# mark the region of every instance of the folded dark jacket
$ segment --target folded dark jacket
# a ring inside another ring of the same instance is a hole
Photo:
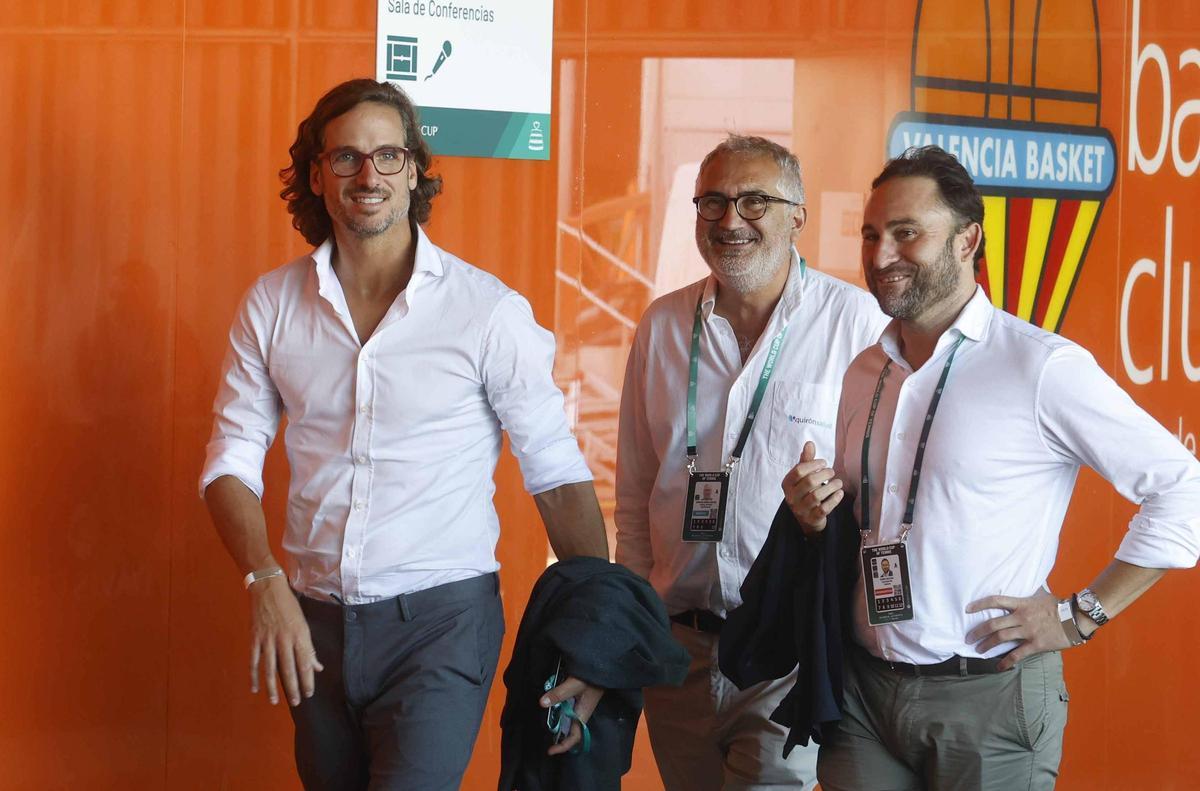
[[[729,613],[719,642],[719,665],[722,672],[741,690],[766,680],[782,678],[797,669],[796,683],[769,718],[789,729],[783,753],[785,758],[797,743],[807,745],[810,737],[819,743],[829,727],[840,721],[843,698],[843,657],[851,634],[852,590],[857,578],[858,526],[847,498],[831,514],[826,528],[817,540],[807,540],[786,503],[779,507],[765,543],[741,586],[743,604]]]
[[[642,687],[681,684],[691,660],[686,650],[672,638],[666,608],[647,581],[622,566],[599,558],[577,557],[551,565],[537,581],[519,627],[512,657],[503,677],[508,692],[501,718],[502,729],[500,791],[548,791],[555,788],[576,791],[617,790],[630,765],[637,723],[642,710]],[[547,678],[553,674],[561,656],[560,682],[570,674],[607,691],[589,721],[592,738],[590,752],[576,755],[546,756],[552,741],[546,725],[546,710],[537,705]]]

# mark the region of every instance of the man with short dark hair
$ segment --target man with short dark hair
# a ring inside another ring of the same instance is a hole
[[[607,556],[606,536],[587,467],[565,421],[562,396],[551,380],[554,337],[535,323],[527,301],[496,279],[435,246],[422,230],[441,180],[428,174],[430,158],[409,99],[393,86],[364,79],[345,82],[328,92],[300,125],[283,191],[294,225],[316,250],[261,277],[246,295],[234,322],[215,406],[215,422],[200,486],[220,536],[245,577],[252,613],[251,690],[258,690],[260,664],[271,703],[278,701],[276,675],[293,710],[298,771],[308,789],[457,789],[470,756],[495,670],[504,628],[494,551],[499,532],[492,476],[505,430],[558,557]],[[261,503],[263,459],[284,413],[291,480],[284,542],[286,573],[270,551]],[[550,702],[578,696],[577,714],[586,721],[601,692],[571,677],[549,694]],[[578,722],[552,753],[569,751],[581,738]]]
[[[785,499],[809,538],[818,536],[837,502],[850,495],[861,533],[842,721],[820,750],[818,777],[827,791],[902,789],[1051,789],[1057,777],[1067,706],[1060,651],[1082,643],[1171,569],[1192,567],[1200,554],[1200,463],[1108,377],[1083,348],[995,308],[973,280],[982,245],[983,203],[968,174],[951,154],[926,146],[890,161],[873,184],[862,227],[862,262],[869,286],[892,321],[878,343],[857,357],[844,378],[832,469],[810,449],[784,480]],[[1111,564],[1077,594],[1058,599],[1047,590],[1065,512],[1081,465],[1090,466],[1141,507]],[[873,561],[888,555],[898,588],[868,584]]]
[[[778,502],[778,481],[795,462],[806,440],[831,449],[838,387],[849,360],[875,340],[886,321],[866,292],[809,268],[792,246],[807,218],[799,163],[790,151],[761,137],[730,136],[704,158],[696,182],[696,244],[712,272],[708,278],[656,300],[643,315],[630,353],[621,403],[616,492],[617,560],[651,581],[672,614],[674,636],[692,653],[691,666],[683,687],[646,689],[646,718],[656,760],[668,791],[738,790],[813,787],[815,749],[799,748],[784,756],[787,729],[768,719],[794,681],[794,676],[739,690],[718,670],[717,649],[725,614],[741,603],[739,587],[765,540]]]

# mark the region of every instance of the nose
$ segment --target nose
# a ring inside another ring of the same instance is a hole
[[[864,266],[876,271],[880,271],[888,267],[898,259],[897,246],[885,236],[872,241],[863,240],[862,253]]]
[[[354,178],[356,185],[366,187],[372,187],[380,182],[381,177],[377,170],[373,159],[366,156],[359,171]]]
[[[748,224],[740,215],[737,211],[734,202],[732,200],[727,204],[725,213],[722,218],[714,223],[719,228],[725,230],[732,230],[747,226]]]

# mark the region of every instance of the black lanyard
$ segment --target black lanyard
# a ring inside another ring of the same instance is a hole
[[[931,427],[957,351],[966,336],[960,336],[952,347],[929,405],[916,452],[906,508],[902,522],[901,543],[905,540],[912,527],[920,474],[925,450]],[[892,362],[889,358],[881,371],[874,393],[864,435],[862,450],[862,490],[860,494],[860,522],[863,541],[870,535],[870,505],[869,451],[874,421],[884,382]]]

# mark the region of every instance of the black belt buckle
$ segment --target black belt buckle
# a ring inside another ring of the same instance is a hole
[[[720,635],[725,620],[710,611],[704,610],[692,609],[670,616],[670,620],[692,629],[710,634]]]

